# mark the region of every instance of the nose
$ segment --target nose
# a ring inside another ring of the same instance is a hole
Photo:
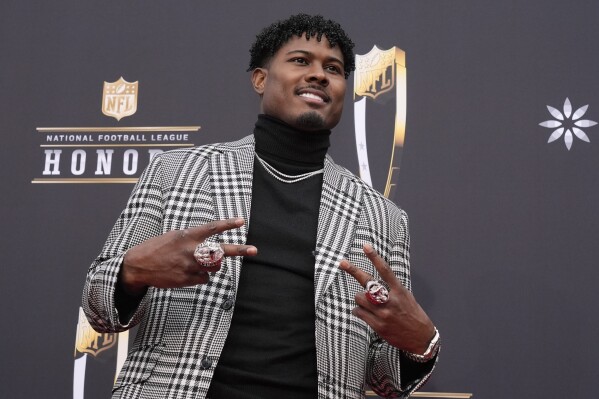
[[[316,82],[323,86],[327,86],[329,81],[327,76],[321,64],[315,62],[310,65],[309,70],[305,77],[306,81],[311,82]]]

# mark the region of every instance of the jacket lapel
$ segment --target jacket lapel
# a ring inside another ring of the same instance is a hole
[[[361,207],[362,187],[354,182],[355,176],[333,163],[327,155],[325,162],[325,167],[319,214],[316,253],[315,276],[315,304],[317,304],[328,287],[340,271],[338,267],[339,261],[347,256],[350,246],[354,239],[354,234]]]
[[[361,207],[362,187],[353,180],[357,178],[337,165],[328,156],[325,160],[325,167],[319,212],[316,250],[315,275],[315,305],[340,271],[338,267],[338,262],[346,256],[354,239],[354,234]],[[215,216],[217,220],[238,217],[244,218],[246,222],[241,228],[222,232],[221,242],[236,244],[245,244],[249,225],[254,157],[254,136],[250,136],[230,145],[230,150],[225,149],[218,155],[211,157],[210,176],[215,208]],[[238,281],[242,259],[241,257],[233,257],[223,264],[223,268],[230,266],[230,270],[222,270],[227,274],[231,273],[236,285]]]
[[[241,140],[229,144],[230,148],[223,146],[223,151],[219,154],[211,157],[210,178],[214,201],[215,216],[216,220],[240,217],[247,222],[238,229],[228,230],[222,233],[219,239],[221,242],[235,244],[245,244],[248,230],[251,201],[254,154],[254,143],[253,136],[249,136]],[[238,280],[242,258],[238,257],[227,258],[228,261],[223,263],[224,272],[232,276],[236,285]],[[227,270],[228,265],[231,269]]]

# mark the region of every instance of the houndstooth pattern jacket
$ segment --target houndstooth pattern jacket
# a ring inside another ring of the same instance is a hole
[[[122,325],[114,305],[115,285],[125,250],[147,239],[175,229],[183,229],[219,219],[243,217],[247,224],[238,229],[227,231],[214,238],[227,243],[244,244],[251,219],[250,210],[254,156],[254,138],[250,135],[238,141],[170,151],[156,156],[141,176],[125,208],[112,230],[100,254],[89,269],[83,295],[83,308],[93,328],[100,332],[120,332],[139,324],[138,334],[113,389],[113,398],[172,398],[199,399],[205,397],[231,323],[234,307],[222,306],[228,299],[234,299],[242,262],[241,257],[229,257],[224,260],[220,271],[212,276],[208,284],[176,289],[149,289],[128,323]],[[338,262],[344,257],[376,277],[377,271],[363,254],[362,245],[370,242],[390,265],[404,285],[410,290],[409,239],[406,214],[347,170],[337,165],[326,156],[318,226],[314,276],[318,386],[318,398],[363,398],[367,384],[382,397],[404,397],[424,383],[428,376],[416,381],[401,381],[400,351],[380,339],[368,325],[350,313],[355,304],[354,295],[363,288],[350,276],[338,269]]]

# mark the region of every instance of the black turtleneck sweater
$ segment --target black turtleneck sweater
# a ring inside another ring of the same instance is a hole
[[[215,371],[208,395],[212,399],[228,398],[263,399],[273,398],[310,399],[317,397],[317,379],[315,337],[314,270],[318,217],[323,175],[319,174],[292,184],[284,183],[274,178],[256,159],[254,163],[252,198],[247,243],[256,246],[259,252],[257,256],[244,259],[235,301],[234,314],[226,342]],[[276,169],[288,175],[295,175],[323,168],[331,131],[301,132],[276,119],[260,114],[254,131],[257,154]]]

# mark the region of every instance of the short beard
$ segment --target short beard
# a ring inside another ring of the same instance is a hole
[[[316,112],[312,111],[300,115],[296,120],[296,125],[299,129],[304,130],[320,130],[325,129],[325,122],[323,117]]]

